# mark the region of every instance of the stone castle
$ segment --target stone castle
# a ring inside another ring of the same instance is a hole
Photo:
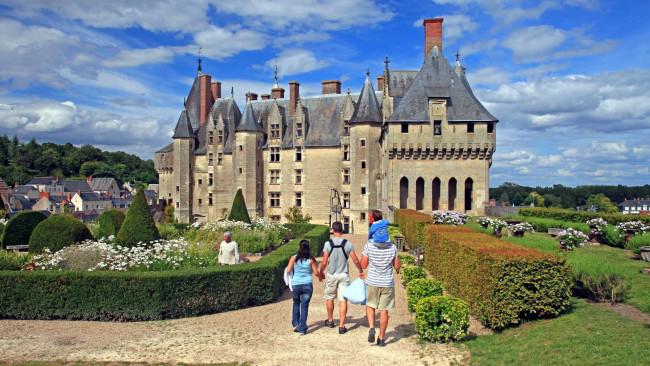
[[[201,73],[200,67],[175,129],[172,143],[155,153],[155,166],[159,174],[159,197],[175,207],[175,214],[180,222],[209,221],[221,218],[225,210],[230,209],[236,190],[242,189],[250,216],[265,216],[282,221],[289,208],[296,206],[312,216],[313,224],[341,220],[348,231],[367,232],[370,209],[379,208],[391,217],[395,208],[410,208],[422,211],[453,210],[481,216],[488,205],[489,171],[496,142],[496,120],[474,96],[458,58],[453,68],[442,54],[442,18],[424,20],[425,40],[425,60],[420,70],[392,70],[386,58],[383,74],[377,78],[376,92],[368,74],[360,94],[341,93],[341,81],[324,80],[322,95],[301,98],[298,81],[289,82],[289,98],[276,82],[269,95],[249,93],[242,113],[232,97],[222,98],[221,83],[212,81],[210,75]]]

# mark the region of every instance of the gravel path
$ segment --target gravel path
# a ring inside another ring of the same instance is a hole
[[[34,360],[164,362],[202,363],[244,361],[259,365],[313,364],[317,362],[330,365],[436,365],[465,364],[469,359],[469,352],[462,346],[421,342],[415,333],[412,314],[407,311],[405,290],[396,275],[396,310],[391,311],[385,348],[367,342],[368,329],[364,306],[349,304],[346,322],[349,332],[339,336],[337,328],[328,328],[323,325],[327,315],[323,295],[324,283],[314,281],[314,292],[309,310],[308,334],[303,337],[293,332],[290,323],[292,304],[291,293],[287,290],[281,297],[271,304],[201,317],[149,322],[119,323],[76,321],[32,321],[0,320],[0,361],[10,362]],[[359,258],[366,239],[365,235],[345,235],[354,245]],[[357,279],[358,271],[351,265],[351,280]],[[338,324],[338,303],[335,309],[335,323]]]

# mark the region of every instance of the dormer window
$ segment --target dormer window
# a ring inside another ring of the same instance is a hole
[[[296,147],[295,156],[295,161],[300,162],[298,161],[302,161],[302,147]]]
[[[302,123],[296,123],[296,138],[302,138]]]
[[[280,136],[280,129],[279,124],[271,124],[271,131],[270,129],[272,139],[278,139]]]
[[[213,131],[209,131],[208,142],[208,144],[212,145],[213,143]]]
[[[344,136],[349,136],[349,120],[344,120],[343,135]]]
[[[221,144],[223,143],[223,130],[219,130],[218,133],[218,143]]]
[[[349,161],[350,159],[349,145],[343,145],[343,160],[345,161]]]
[[[273,162],[279,162],[280,160],[280,148],[278,147],[271,147],[270,150],[270,161]]]

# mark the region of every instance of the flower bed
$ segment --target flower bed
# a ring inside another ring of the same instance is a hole
[[[519,211],[519,215],[553,219],[568,222],[578,222],[582,223],[595,218],[601,218],[608,222],[611,225],[616,225],[623,222],[629,221],[630,216],[628,215],[618,213],[614,214],[606,214],[597,212],[577,211],[553,208],[521,208]],[[638,220],[650,226],[650,216],[639,216]]]
[[[568,250],[573,250],[573,248],[585,245],[589,239],[589,237],[583,233],[575,229],[569,228],[558,233],[557,239],[559,240],[561,245]]]

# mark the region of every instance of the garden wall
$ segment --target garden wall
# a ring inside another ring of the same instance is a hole
[[[221,312],[269,303],[276,299],[285,289],[282,272],[286,266],[291,255],[297,253],[300,239],[295,239],[259,261],[232,266],[174,271],[148,272],[113,272],[101,271],[93,272],[71,271],[0,271],[0,318],[23,319],[74,319],[110,321],[114,320],[131,321],[176,318]],[[325,226],[315,226],[302,237],[310,242],[313,255],[318,254],[329,237],[329,228]]]

